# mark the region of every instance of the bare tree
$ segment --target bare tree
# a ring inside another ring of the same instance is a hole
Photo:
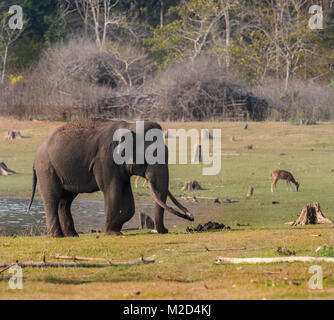
[[[148,65],[147,58],[147,54],[141,50],[137,48],[130,45],[125,45],[113,44],[108,48],[113,57],[113,63],[107,63],[106,67],[111,74],[120,79],[123,84],[126,88],[131,88],[135,84],[143,83],[145,76],[145,69]]]
[[[15,41],[19,38],[23,31],[26,24],[27,23],[23,23],[24,28],[18,29],[11,29],[8,24],[8,19],[10,16],[9,14],[5,14],[2,18],[0,22],[0,56],[2,68],[1,73],[0,79],[0,83],[3,83],[5,78],[9,49]]]
[[[268,70],[274,71],[277,78],[284,77],[285,81],[285,88],[287,89],[291,78],[302,65],[302,60],[307,51],[312,49],[312,45],[310,39],[311,30],[306,26],[307,17],[303,10],[308,3],[308,0],[267,0],[265,7],[262,0],[253,0],[247,9],[249,10],[248,17],[251,22],[248,23],[248,32],[252,35],[252,29],[260,32],[263,40],[260,45],[267,49],[262,53],[264,59],[263,66],[265,66],[263,74],[261,78],[264,79]]]
[[[89,26],[93,28],[96,42],[97,46],[101,49],[105,47],[108,31],[109,27],[112,25],[118,27],[123,23],[125,19],[125,15],[116,14],[113,9],[116,7],[119,2],[119,0],[112,1],[108,0],[74,0],[75,5],[79,14],[83,20],[85,27]]]

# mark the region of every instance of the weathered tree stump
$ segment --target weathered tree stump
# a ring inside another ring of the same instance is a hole
[[[249,198],[253,195],[254,189],[252,186],[249,186],[249,187],[246,197]]]
[[[7,136],[6,134],[5,139],[10,140],[18,139],[22,139],[22,135],[21,135],[20,131],[12,130],[10,131],[8,131]]]
[[[305,205],[302,210],[300,215],[296,221],[289,223],[293,226],[302,225],[313,224],[317,224],[332,223],[332,221],[324,217],[323,213],[321,212],[320,205],[318,202],[313,202],[315,203]]]
[[[247,146],[248,150],[253,150],[253,145],[249,145]]]
[[[140,212],[139,215],[139,229],[154,229],[154,223],[153,219],[149,216],[142,212]]]
[[[234,142],[235,141],[235,137],[233,136],[231,136],[230,139],[231,142]]]
[[[186,181],[184,184],[184,185],[181,190],[184,191],[199,190],[203,190],[203,189],[200,185],[196,180],[192,181]]]
[[[248,124],[247,123],[245,124],[243,129],[246,130],[248,129]]]
[[[194,152],[193,163],[198,163],[203,161],[202,156],[202,149],[201,145],[195,144],[194,147]]]
[[[16,172],[8,168],[4,162],[1,162],[0,165],[0,175],[4,175],[5,176],[13,174],[16,174]]]

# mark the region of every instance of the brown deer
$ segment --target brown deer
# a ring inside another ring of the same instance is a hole
[[[291,189],[291,181],[295,186],[297,193],[299,188],[299,183],[295,180],[293,176],[290,172],[283,170],[276,170],[270,173],[272,174],[270,174],[273,178],[273,180],[271,186],[271,192],[273,192],[273,186],[275,186],[275,191],[276,189],[276,184],[278,180],[286,180],[287,187],[287,191],[289,186]]]
[[[139,187],[138,186],[138,182],[141,177],[142,176],[137,176],[135,180],[135,188]],[[147,182],[147,181],[145,178],[142,186],[145,187],[145,186]]]

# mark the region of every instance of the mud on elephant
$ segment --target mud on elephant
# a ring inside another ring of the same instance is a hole
[[[129,177],[133,175],[144,177],[147,181],[153,198],[155,202],[155,228],[160,233],[168,233],[163,221],[164,209],[183,218],[193,221],[193,216],[174,197],[169,190],[168,149],[163,142],[165,161],[157,163],[147,162],[145,156],[143,161],[139,161],[136,145],[142,144],[144,152],[151,148],[156,140],[147,141],[142,139],[150,129],[159,129],[162,135],[160,124],[145,121],[140,129],[132,122],[95,119],[89,119],[71,122],[57,129],[49,135],[38,149],[33,166],[33,188],[28,210],[29,212],[35,193],[37,181],[46,212],[47,234],[52,237],[77,236],[71,212],[71,205],[76,196],[80,193],[92,193],[100,190],[104,193],[105,234],[121,234],[122,225],[135,214],[135,205]],[[119,148],[124,142],[124,137],[118,141],[114,139],[114,133],[124,130],[131,134],[133,151],[131,160],[121,164],[115,160],[115,154],[120,156],[124,155],[124,150],[120,153]],[[168,195],[172,201],[182,212],[176,210],[166,205]]]

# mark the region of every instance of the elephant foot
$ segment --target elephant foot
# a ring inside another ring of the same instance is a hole
[[[118,231],[114,231],[110,230],[112,231],[107,231],[106,230],[105,235],[109,236],[107,235],[111,235],[122,236],[123,235],[122,232]]]
[[[163,226],[161,227],[157,227],[156,229],[158,233],[164,234],[168,233],[168,229]]]
[[[64,236],[64,234],[60,231],[56,232],[49,232],[47,233],[47,237],[52,238],[63,238]]]
[[[70,232],[64,232],[64,236],[67,237],[79,237],[79,235],[76,231],[72,231]]]

